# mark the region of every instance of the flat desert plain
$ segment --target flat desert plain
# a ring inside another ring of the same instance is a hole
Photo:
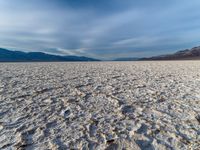
[[[63,63],[0,63],[0,150],[23,150],[52,150],[78,149],[87,150],[140,150],[187,150],[191,149],[200,150],[200,61],[154,61],[150,62],[109,62]]]

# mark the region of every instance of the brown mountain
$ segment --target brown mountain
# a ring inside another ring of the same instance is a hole
[[[199,59],[200,61],[200,45],[199,47],[195,47],[191,49],[182,50],[177,52],[173,54],[169,54],[165,55],[156,56],[148,58],[143,58],[140,60],[197,60]]]

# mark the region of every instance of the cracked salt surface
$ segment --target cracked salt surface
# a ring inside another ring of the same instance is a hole
[[[81,149],[85,150],[90,149],[106,150],[115,149],[133,149],[160,150],[165,149],[174,150],[178,149],[185,150],[192,149],[196,150],[200,149],[200,67],[200,61],[174,61],[158,62],[103,62],[81,63],[3,63],[0,64],[0,149],[6,150],[15,149],[35,149],[39,150],[44,149]]]

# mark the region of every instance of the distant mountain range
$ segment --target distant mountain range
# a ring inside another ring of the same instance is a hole
[[[131,58],[127,57],[128,58],[124,57],[125,58],[117,58],[112,61],[135,61],[139,60],[139,58],[129,57]]]
[[[52,62],[63,61],[99,61],[101,60],[86,57],[82,56],[66,56],[52,55],[40,52],[27,52],[15,51],[11,51],[6,49],[0,48],[0,62],[49,62],[54,61]]]
[[[100,60],[92,58],[81,56],[65,56],[53,55],[45,53],[39,52],[31,52],[13,51],[1,48],[0,49],[0,62],[50,62],[69,61],[100,61]],[[155,60],[200,60],[200,45],[199,47],[195,47],[191,49],[182,50],[172,54],[170,54],[155,56],[147,58],[137,58],[133,57],[121,58],[117,58],[111,61],[136,61]]]
[[[191,49],[182,50],[175,53],[171,54],[156,56],[148,58],[142,58],[139,60],[200,60],[200,45],[199,47],[195,47]]]

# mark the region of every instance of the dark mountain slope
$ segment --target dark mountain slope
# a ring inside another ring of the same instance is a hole
[[[0,62],[33,62],[42,62],[61,61],[99,61],[99,60],[91,58],[80,56],[64,56],[52,55],[40,52],[27,52],[29,53],[18,51],[12,51],[0,48]]]

